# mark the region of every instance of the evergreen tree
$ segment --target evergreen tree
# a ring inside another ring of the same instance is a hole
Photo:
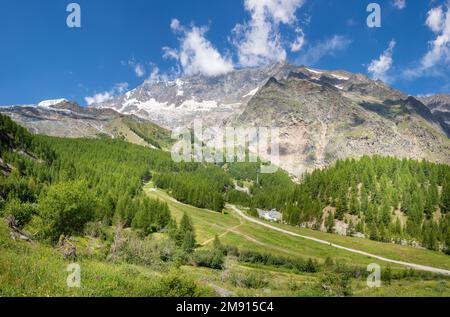
[[[192,252],[194,249],[196,244],[195,231],[190,218],[185,212],[184,214],[180,222],[180,223],[177,234],[177,242],[179,246],[181,246],[184,251],[188,252]]]

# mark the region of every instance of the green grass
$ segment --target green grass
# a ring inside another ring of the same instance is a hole
[[[383,243],[367,239],[341,236],[308,229],[295,227],[281,224],[273,224],[273,225],[299,234],[321,239],[332,243],[370,253],[380,256],[395,260],[403,261],[450,270],[450,256],[440,252],[430,250],[395,244]]]
[[[321,279],[325,272],[313,273],[297,273],[285,268],[243,263],[231,256],[227,258],[224,270],[215,270],[201,267],[185,266],[167,271],[144,266],[109,262],[101,256],[106,250],[101,241],[85,237],[74,237],[81,255],[78,262],[81,268],[81,288],[69,288],[66,281],[69,274],[66,269],[69,262],[64,260],[61,254],[51,246],[38,242],[30,243],[12,240],[5,223],[0,220],[0,296],[68,296],[138,296],[136,297],[185,295],[192,296],[216,296],[220,295],[233,296],[329,296],[321,286]],[[152,197],[156,197],[167,202],[174,217],[180,219],[185,211],[192,217],[197,233],[197,241],[202,244],[209,241],[217,234],[224,244],[237,246],[240,250],[248,250],[295,258],[312,258],[322,261],[328,256],[336,260],[340,259],[350,265],[364,266],[375,261],[364,256],[333,248],[297,237],[288,236],[246,221],[231,211],[222,214],[182,204],[175,201],[165,192],[152,190],[150,185],[144,189]],[[450,296],[450,278],[427,275],[416,275],[398,280],[392,280],[391,285],[383,284],[381,288],[368,288],[364,278],[352,280],[353,296]],[[404,261],[429,260],[426,264],[438,267],[448,259],[434,252],[393,245],[379,244],[369,240],[342,237],[283,225],[278,225],[291,230],[329,240],[336,243],[356,248],[361,248],[383,256],[402,256]],[[181,288],[170,287],[175,279],[180,279]],[[394,272],[399,272],[402,267],[392,266]],[[165,235],[160,233],[155,235],[156,239]],[[199,248],[209,248],[207,243]]]
[[[179,219],[185,211],[192,217],[197,233],[199,243],[210,240],[216,235],[222,235],[221,239],[224,243],[234,245],[240,248],[269,252],[274,254],[295,257],[311,258],[322,260],[329,256],[336,260],[341,260],[351,264],[364,266],[375,262],[384,267],[388,264],[379,260],[346,251],[305,239],[284,234],[241,219],[236,214],[229,210],[222,214],[205,210],[179,203],[163,191],[150,188],[154,187],[150,184],[144,189],[151,197],[161,199],[167,202],[173,215]],[[301,234],[321,239],[347,247],[356,249],[387,258],[446,269],[450,269],[450,257],[442,253],[433,251],[405,246],[377,242],[366,239],[347,237],[275,223],[276,226]],[[391,268],[404,269],[402,265],[390,264]],[[232,227],[233,231],[227,232]]]
[[[223,214],[216,212],[198,208],[178,202],[175,200],[165,192],[160,190],[152,191],[153,186],[149,183],[144,189],[149,196],[153,198],[157,198],[166,202],[169,206],[172,216],[179,222],[185,211],[192,218],[196,231],[197,241],[201,244],[208,240],[212,239],[217,234],[219,235],[223,233],[228,229],[239,225],[240,223],[239,219],[233,215],[227,214]]]
[[[353,283],[354,296],[365,297],[395,297],[399,296],[406,297],[450,297],[450,284],[449,280],[428,280],[407,279],[403,280],[393,281],[390,285],[383,285],[379,288],[368,288],[364,281],[358,280]]]
[[[66,281],[70,273],[66,271],[69,262],[64,260],[61,254],[50,246],[35,242],[31,244],[26,242],[12,240],[9,235],[9,231],[4,222],[0,219],[0,296],[33,297],[61,296],[65,297],[94,296],[98,297],[123,296],[142,297],[165,296],[169,290],[167,289],[171,278],[183,278],[183,284],[195,286],[195,294],[191,292],[188,294],[207,296],[215,295],[214,291],[209,287],[198,284],[178,271],[163,274],[144,267],[125,264],[119,264],[93,260],[81,260],[77,262],[81,269],[81,288],[69,288]]]

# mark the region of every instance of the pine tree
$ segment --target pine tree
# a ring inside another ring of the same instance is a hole
[[[185,213],[184,214],[180,222],[180,223],[177,234],[177,244],[182,247],[183,250],[187,252],[191,252],[195,247],[196,243],[195,232],[192,222],[189,216]]]
[[[328,216],[327,216],[325,224],[327,231],[327,232],[332,233],[334,232],[334,226],[335,226],[334,222],[335,218],[333,213],[331,212],[329,212]]]
[[[447,182],[444,183],[442,189],[441,197],[441,201],[440,205],[442,213],[446,214],[450,213],[450,182],[448,179]]]

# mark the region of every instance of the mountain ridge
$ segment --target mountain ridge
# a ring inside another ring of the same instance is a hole
[[[162,127],[165,148],[169,145],[169,128],[190,127],[194,119],[202,119],[204,127],[249,126],[279,127],[281,131],[280,166],[295,176],[300,176],[305,172],[328,166],[338,159],[368,155],[381,155],[415,159],[450,164],[450,127],[444,116],[450,114],[443,105],[447,99],[441,96],[426,99],[413,97],[393,88],[379,80],[373,80],[362,74],[357,74],[342,70],[323,70],[281,62],[262,67],[240,69],[224,75],[214,77],[198,76],[184,76],[172,81],[156,80],[146,82],[134,89],[109,101],[84,108],[64,100],[55,105],[15,107],[0,108],[0,112],[6,113],[33,132],[66,137],[91,137],[105,133],[112,137],[123,135],[137,144],[146,145],[154,130],[145,128],[145,135],[130,129],[130,124],[123,124],[124,116],[136,122],[153,122]]]

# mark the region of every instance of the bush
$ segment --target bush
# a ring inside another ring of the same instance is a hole
[[[210,295],[212,294],[205,294],[206,290],[198,286],[195,281],[183,275],[176,271],[172,271],[167,275],[162,278],[160,283],[158,283],[156,292],[161,295],[167,297],[192,297]]]
[[[33,206],[29,203],[22,203],[18,198],[11,198],[6,204],[4,208],[4,216],[13,216],[18,226],[21,228],[29,222],[31,221],[34,211]]]
[[[309,259],[306,261],[302,259],[295,259],[277,256],[269,254],[262,254],[257,252],[249,251],[242,251],[239,255],[239,261],[242,262],[256,264],[260,264],[270,266],[281,267],[299,272],[305,272],[314,273],[319,271],[319,266],[316,260]]]
[[[233,245],[228,245],[224,247],[225,251],[225,255],[230,256],[239,256],[239,251],[237,247]]]
[[[262,273],[253,271],[248,272],[240,271],[227,271],[224,275],[224,279],[228,280],[233,286],[242,288],[253,289],[259,289],[267,287],[269,284],[265,277]]]
[[[352,296],[351,280],[349,275],[345,274],[325,273],[320,279],[318,283],[318,287],[324,291],[327,295],[332,296]]]
[[[75,234],[79,234],[83,232],[85,224],[92,219],[96,211],[97,201],[95,197],[89,190],[85,182],[80,181],[74,182],[65,182],[53,185],[47,189],[40,197],[38,208],[44,224],[44,235],[52,241],[57,241],[61,235],[69,236]]]
[[[107,226],[106,226],[101,222],[96,221],[98,222],[90,222],[85,225],[85,227],[84,231],[85,235],[95,238],[98,238],[104,241],[112,241],[113,239],[112,235],[110,231]]]
[[[223,269],[224,263],[224,254],[221,252],[217,250],[200,250],[195,252],[193,256],[193,260],[194,264],[198,266],[211,268],[214,269]]]

